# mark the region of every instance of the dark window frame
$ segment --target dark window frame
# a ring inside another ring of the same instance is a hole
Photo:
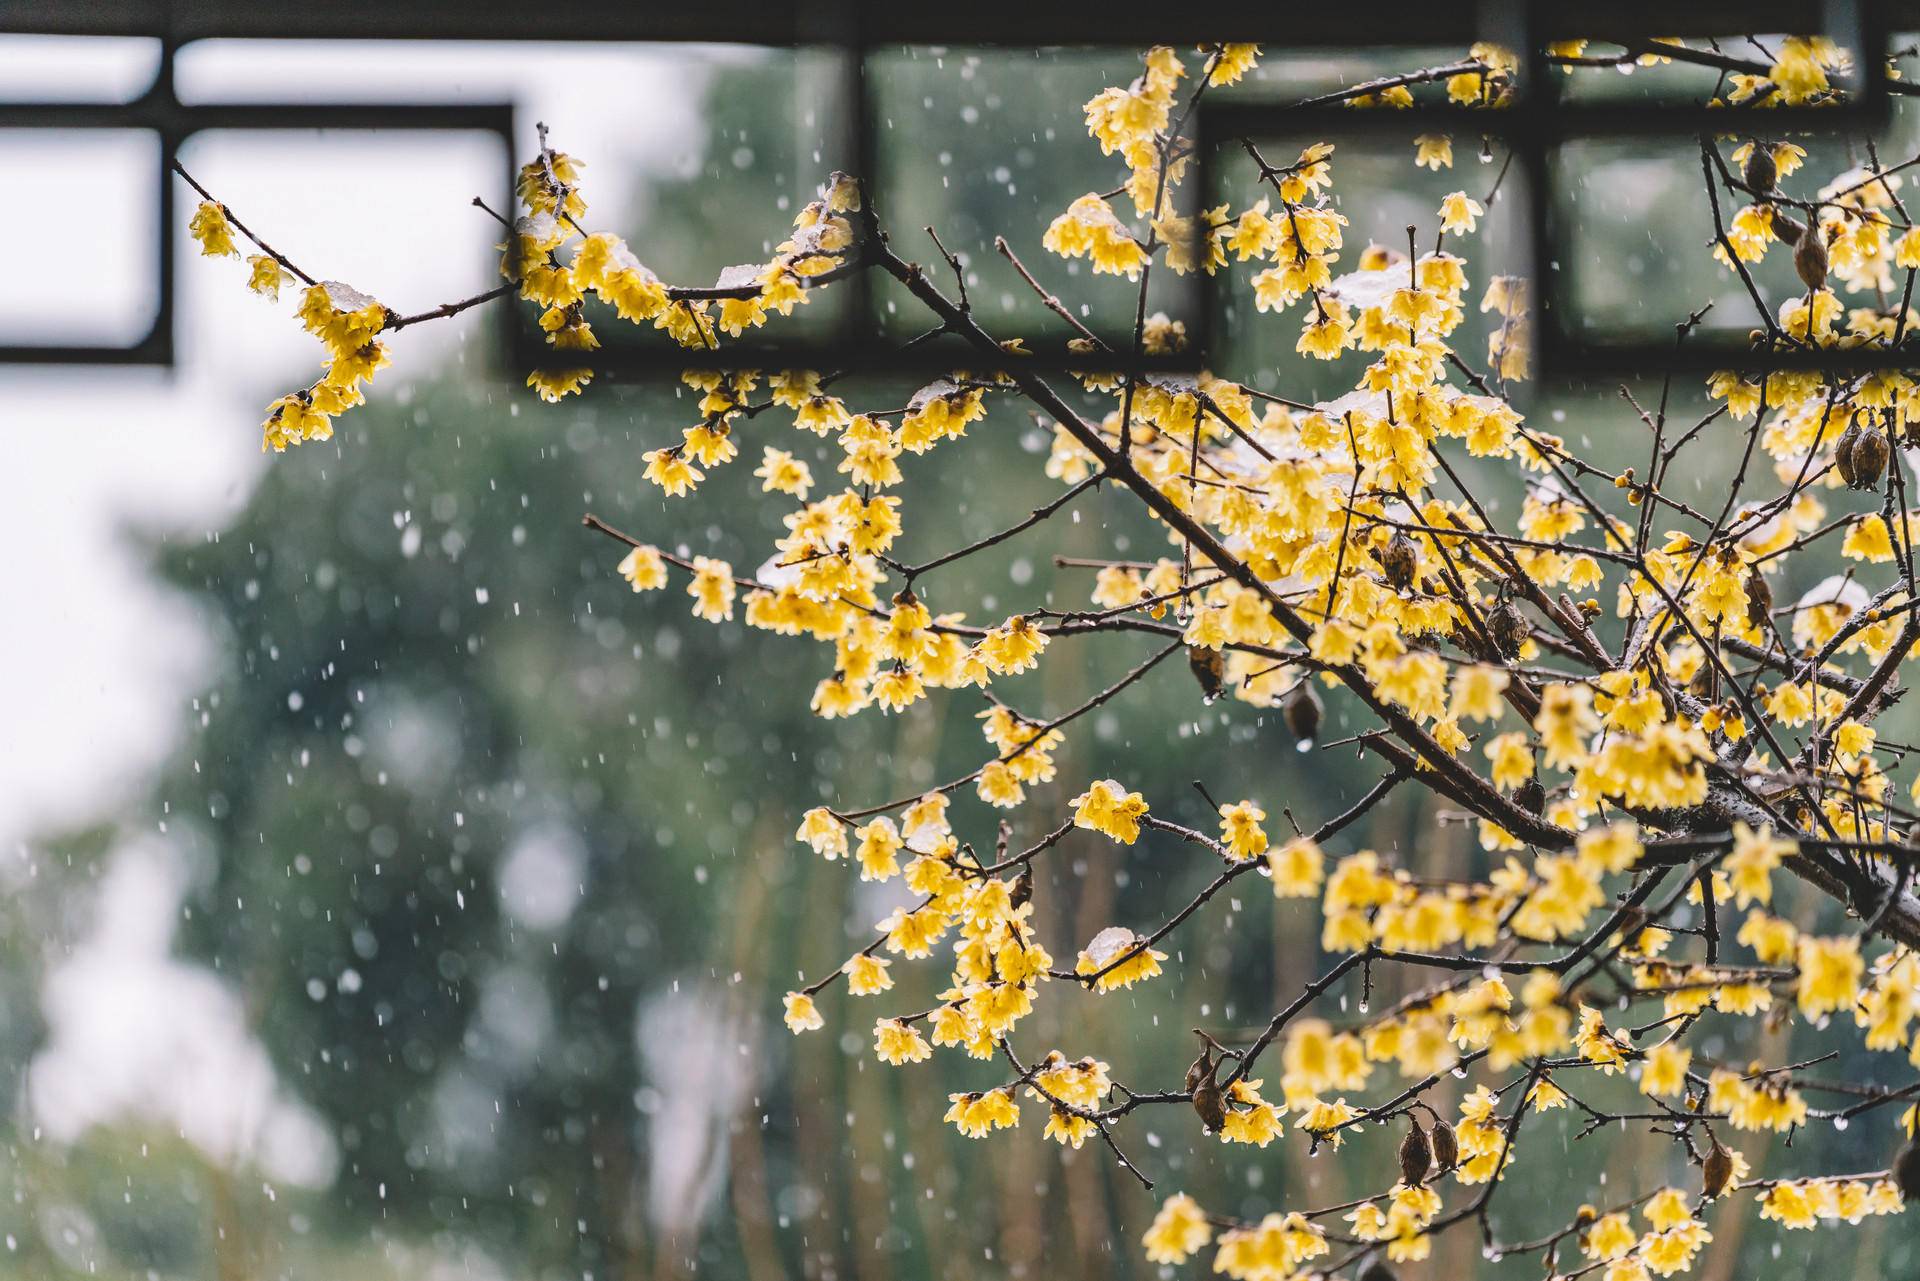
[[[1743,342],[1697,336],[1682,346],[1663,336],[1575,334],[1566,324],[1568,287],[1579,266],[1545,272],[1561,233],[1546,178],[1557,147],[1590,138],[1699,138],[1725,129],[1728,113],[1687,106],[1566,102],[1544,54],[1545,41],[1582,35],[1601,40],[1768,30],[1822,31],[1856,51],[1858,82],[1843,106],[1768,110],[1768,125],[1808,132],[1878,128],[1891,116],[1886,64],[1889,0],[1702,0],[1682,6],[1625,0],[1586,14],[1555,0],[1381,0],[1355,6],[1246,5],[1171,12],[1163,1],[1111,0],[1095,22],[1082,7],[1037,5],[1028,0],[973,0],[962,10],[867,0],[782,4],[708,0],[689,8],[584,0],[531,15],[519,0],[464,0],[452,6],[405,0],[333,0],[325,4],[248,0],[15,0],[0,9],[0,34],[156,37],[162,54],[154,85],[130,103],[0,103],[0,129],[120,129],[152,132],[159,139],[153,276],[158,298],[152,330],[129,346],[0,344],[0,363],[173,364],[179,209],[171,167],[186,139],[206,130],[360,129],[480,131],[501,138],[509,162],[503,183],[510,208],[516,114],[513,102],[439,105],[403,102],[182,104],[174,93],[173,60],[183,46],[206,38],[708,42],[836,49],[843,54],[853,170],[878,188],[878,152],[864,66],[871,51],[908,44],[994,46],[1130,45],[1238,38],[1291,49],[1374,45],[1462,45],[1485,38],[1525,52],[1518,98],[1508,110],[1470,110],[1434,102],[1394,111],[1355,111],[1227,101],[1203,102],[1196,112],[1192,190],[1204,193],[1215,148],[1238,137],[1310,132],[1333,139],[1438,132],[1498,138],[1512,148],[1526,211],[1521,273],[1533,283],[1533,338],[1536,378],[1594,378],[1675,370],[1800,367],[1852,370],[1901,366],[1901,352],[1885,348],[1759,352]],[[874,272],[862,270],[845,281],[841,323],[828,341],[740,341],[707,352],[660,344],[602,349],[591,362],[603,374],[647,378],[686,368],[855,368],[876,374],[936,372],[953,361],[936,349],[902,352],[875,327]],[[1217,276],[1194,274],[1187,351],[1172,357],[1025,357],[1048,370],[1123,367],[1190,374],[1206,363],[1223,303]],[[519,371],[570,364],[547,348],[528,308],[514,306],[501,330],[503,359]]]

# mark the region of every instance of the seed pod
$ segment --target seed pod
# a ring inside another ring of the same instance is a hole
[[[1315,741],[1323,716],[1324,708],[1320,697],[1304,677],[1294,685],[1283,702],[1282,711],[1285,724],[1296,740],[1297,749],[1304,752]]]
[[[1399,1147],[1398,1154],[1402,1178],[1409,1188],[1417,1187],[1424,1183],[1432,1165],[1432,1147],[1427,1133],[1416,1120],[1409,1116],[1410,1128]]]
[[[1797,274],[1810,291],[1817,291],[1825,286],[1828,272],[1828,251],[1821,237],[1818,220],[1810,218],[1794,249],[1794,263]]]
[[[1522,646],[1530,632],[1526,619],[1517,606],[1510,601],[1504,601],[1488,615],[1488,629],[1492,639],[1503,657],[1513,659],[1518,657]]]
[[[1398,1281],[1397,1275],[1385,1262],[1376,1258],[1361,1272],[1358,1281]]]
[[[1890,448],[1884,435],[1874,430],[1866,430],[1861,433],[1852,450],[1853,488],[1864,490],[1876,490],[1890,456]]]
[[[1452,1170],[1458,1163],[1458,1140],[1453,1128],[1444,1118],[1436,1118],[1430,1134],[1433,1159],[1436,1170],[1441,1173]]]
[[[1762,196],[1772,191],[1777,181],[1777,166],[1770,148],[1755,139],[1751,144],[1750,153],[1744,165],[1742,175],[1744,183],[1755,196]]]
[[[1208,1134],[1218,1133],[1225,1125],[1226,1110],[1223,1092],[1215,1079],[1216,1064],[1210,1064],[1205,1076],[1194,1088],[1192,1094],[1192,1105]]]
[[[1189,645],[1187,655],[1191,671],[1202,690],[1205,702],[1210,703],[1221,697],[1224,687],[1225,659],[1221,650]]]
[[[1903,1202],[1909,1203],[1920,1199],[1920,1141],[1910,1140],[1896,1159],[1893,1169],[1895,1181],[1902,1194]]]
[[[1834,464],[1843,482],[1852,488],[1855,475],[1853,453],[1862,433],[1857,423],[1850,422],[1834,446]]]
[[[1748,623],[1754,627],[1765,631],[1773,606],[1773,591],[1759,568],[1753,568],[1747,575],[1745,585],[1748,596]]]
[[[1591,1204],[1583,1204],[1577,1211],[1575,1221],[1578,1232],[1576,1239],[1577,1243],[1583,1251],[1588,1249],[1588,1228],[1599,1219],[1597,1210]]]
[[[1717,698],[1718,669],[1713,663],[1703,661],[1689,684],[1689,691],[1698,698],[1711,702]]]
[[[1537,778],[1528,778],[1513,794],[1513,801],[1523,809],[1537,817],[1544,812],[1546,797],[1544,787]]]
[[[1811,808],[1805,800],[1796,797],[1788,800],[1785,807],[1785,815],[1794,826],[1804,829],[1812,822],[1812,813]]]
[[[1011,888],[1009,899],[1011,907],[1016,911],[1031,901],[1033,892],[1033,878],[1030,864],[1022,867]]]
[[[1710,1200],[1718,1197],[1725,1189],[1732,1172],[1732,1161],[1730,1153],[1716,1141],[1703,1162],[1703,1196]]]
[[[1185,1090],[1190,1093],[1196,1090],[1203,1079],[1212,1073],[1213,1065],[1210,1052],[1204,1049],[1188,1070],[1185,1079]]]
[[[1379,561],[1389,585],[1399,592],[1405,592],[1412,586],[1418,563],[1417,552],[1411,539],[1403,532],[1396,532],[1379,554]]]

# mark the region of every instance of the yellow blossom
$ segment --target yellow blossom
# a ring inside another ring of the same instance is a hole
[[[788,1028],[796,1034],[808,1030],[816,1030],[824,1025],[824,1020],[810,995],[799,992],[788,992],[784,999],[785,1010],[784,1020]]]

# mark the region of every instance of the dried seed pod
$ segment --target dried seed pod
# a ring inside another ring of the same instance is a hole
[[[1801,280],[1810,291],[1817,291],[1825,286],[1828,273],[1828,250],[1821,236],[1817,219],[1810,219],[1795,246],[1794,255],[1795,269]]]
[[[1717,698],[1718,686],[1718,668],[1712,663],[1703,660],[1689,684],[1689,691],[1698,698],[1711,702]]]
[[[1189,645],[1187,652],[1190,669],[1201,688],[1205,702],[1211,703],[1220,697],[1224,689],[1225,659],[1221,650]]]
[[[1598,1211],[1591,1204],[1582,1204],[1576,1213],[1575,1223],[1578,1230],[1576,1241],[1583,1251],[1588,1250],[1588,1228],[1598,1220]]]
[[[1730,1153],[1716,1141],[1703,1162],[1703,1181],[1702,1194],[1708,1200],[1716,1198],[1724,1191],[1732,1173],[1732,1161]]]
[[[1418,560],[1417,552],[1411,539],[1403,532],[1396,532],[1379,554],[1379,561],[1388,582],[1396,591],[1405,592],[1411,588],[1417,568]]]
[[[1751,144],[1751,149],[1742,171],[1743,181],[1753,194],[1760,197],[1772,191],[1777,181],[1778,172],[1771,148],[1755,139]]]
[[[1435,1169],[1442,1174],[1457,1166],[1459,1153],[1457,1137],[1452,1126],[1444,1118],[1437,1118],[1430,1132],[1430,1139]]]
[[[1360,1273],[1358,1281],[1398,1281],[1397,1274],[1383,1261],[1376,1258]]]
[[[1537,778],[1528,778],[1513,794],[1513,801],[1523,809],[1537,817],[1544,812],[1546,796],[1544,787]]]
[[[1862,434],[1857,423],[1850,422],[1834,445],[1834,464],[1843,482],[1851,488],[1854,484],[1855,473],[1854,466],[1854,450]]]
[[[1323,717],[1324,707],[1320,697],[1306,678],[1295,683],[1282,704],[1282,713],[1286,726],[1295,738],[1297,750],[1306,751],[1316,739]]]
[[[1202,1081],[1214,1070],[1210,1051],[1204,1049],[1187,1071],[1184,1088],[1190,1093],[1196,1090]]]
[[[1866,430],[1861,433],[1852,450],[1853,489],[1876,490],[1889,460],[1890,447],[1884,435],[1874,430]]]
[[[1033,894],[1033,876],[1030,864],[1023,866],[1012,885],[1009,898],[1012,909],[1017,910],[1030,902]]]
[[[1750,625],[1765,631],[1774,604],[1772,590],[1763,573],[1757,568],[1752,568],[1747,574],[1745,585],[1748,596],[1748,621]]]
[[[1512,601],[1504,601],[1489,613],[1487,620],[1489,632],[1493,641],[1503,657],[1513,659],[1519,656],[1522,646],[1531,631],[1524,616]]]
[[[1893,1171],[1895,1181],[1902,1195],[1903,1201],[1909,1203],[1920,1199],[1920,1140],[1909,1140],[1894,1162]]]
[[[1402,1178],[1408,1188],[1417,1187],[1424,1183],[1432,1165],[1432,1147],[1426,1130],[1410,1115],[1410,1129],[1399,1147],[1398,1154]]]
[[[1205,1075],[1192,1091],[1192,1104],[1207,1133],[1218,1133],[1224,1126],[1226,1118],[1226,1107],[1223,1093],[1215,1078],[1217,1064],[1209,1064]]]

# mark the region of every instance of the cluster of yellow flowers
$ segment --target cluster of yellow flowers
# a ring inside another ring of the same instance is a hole
[[[1380,960],[1585,939],[1621,881],[1642,878],[1647,847],[1636,824],[1607,816],[1700,807],[1717,763],[1747,742],[1753,709],[1716,685],[1711,645],[1772,642],[1767,574],[1828,516],[1812,493],[1732,509],[1714,546],[1677,531],[1654,542],[1575,495],[1564,474],[1565,442],[1532,428],[1483,382],[1453,387],[1450,337],[1466,316],[1467,267],[1443,238],[1473,234],[1486,206],[1457,191],[1436,212],[1441,244],[1416,258],[1376,244],[1336,275],[1346,219],[1330,206],[1333,147],[1321,143],[1264,172],[1258,201],[1179,219],[1164,199],[1183,161],[1163,162],[1184,68],[1172,50],[1154,50],[1139,81],[1088,103],[1089,132],[1126,160],[1143,236],[1091,192],[1051,222],[1046,248],[1136,281],[1159,253],[1176,272],[1250,263],[1256,307],[1279,311],[1307,299],[1298,350],[1330,361],[1352,351],[1372,358],[1349,396],[1299,409],[1207,372],[1194,379],[1081,376],[1082,389],[1110,405],[1096,429],[1162,499],[1278,585],[1309,628],[1301,657],[1273,597],[1182,540],[1180,557],[1100,567],[1090,598],[1104,612],[1175,621],[1196,667],[1244,702],[1280,708],[1352,666],[1381,701],[1453,757],[1476,743],[1497,789],[1568,837],[1558,851],[1485,816],[1480,840],[1506,860],[1483,879],[1419,878],[1371,849],[1330,861],[1311,835],[1274,842],[1255,799],[1220,805],[1216,851],[1228,876],[1254,870],[1283,898],[1318,897],[1325,951]],[[1019,386],[1007,373],[929,384],[899,417],[856,414],[808,374],[777,375],[771,401],[795,411],[795,429],[838,438],[853,489],[810,503],[811,469],[769,446],[756,476],[802,503],[747,590],[749,624],[832,642],[836,663],[813,697],[821,716],[906,708],[932,689],[986,684],[1042,661],[1050,628],[1026,614],[985,629],[927,605],[909,585],[883,604],[897,504],[901,457],[963,435],[991,392]],[[1482,1060],[1495,1072],[1554,1059],[1519,1098],[1522,1110],[1568,1106],[1556,1073],[1629,1074],[1642,1096],[1706,1110],[1738,1132],[1788,1132],[1809,1116],[1790,1074],[1700,1064],[1678,1034],[1644,1047],[1544,966],[1452,984],[1347,1031],[1306,1016],[1287,1025],[1278,1096],[1241,1071],[1220,1086],[1207,1127],[1223,1142],[1265,1146],[1294,1127],[1333,1147],[1368,1113],[1351,1099],[1383,1063],[1415,1083]],[[932,1010],[875,1022],[875,1054],[890,1065],[921,1063],[940,1045],[993,1059],[1047,980],[1073,979],[1104,993],[1159,975],[1167,954],[1127,925],[1101,930],[1062,971],[1032,933],[1025,861],[989,867],[961,851],[940,791],[891,818],[810,810],[797,836],[829,860],[850,855],[864,880],[902,877],[919,901],[878,923],[876,948],[918,959],[955,928],[950,979]],[[1609,945],[1671,1021],[1768,1014],[1783,982],[1809,1020],[1852,1009],[1878,1048],[1908,1048],[1920,961],[1902,949],[1867,962],[1857,937],[1816,937],[1756,910],[1738,930],[1755,963],[1671,959],[1669,929],[1624,926]],[[1877,839],[1885,825],[1854,802],[1884,794],[1873,732],[1823,674],[1848,652],[1882,657],[1896,644],[1898,593],[1868,603],[1850,580],[1806,600],[1791,620],[1796,643],[1829,651],[1815,667],[1767,693],[1769,713],[1787,725],[1823,720],[1845,785],[1817,803],[1842,836]],[[1790,371],[1759,381],[1717,374],[1708,389],[1739,422],[1770,411],[1760,442],[1792,480],[1852,415],[1903,422],[1920,391],[1897,375],[1840,384]],[[1233,1277],[1286,1278],[1328,1250],[1324,1230],[1296,1212],[1224,1229],[1185,1194],[1167,1200],[1144,1240],[1149,1260],[1175,1263],[1216,1242],[1215,1270]],[[1004,1085],[952,1096],[948,1120],[970,1138],[1018,1124],[1020,1089],[1048,1109],[1047,1137],[1077,1147],[1106,1123],[1107,1065],[1054,1054]],[[1580,1246],[1611,1281],[1685,1272],[1712,1235],[1672,1187],[1638,1202],[1643,1230],[1623,1210],[1590,1220]],[[1547,650],[1510,595],[1522,590],[1557,625],[1584,630],[1604,612],[1598,601],[1545,595],[1593,590],[1636,544],[1635,571],[1619,575],[1615,610],[1646,638],[1628,658],[1580,681],[1524,673]],[[1060,732],[997,703],[983,715],[995,755],[971,778],[982,800],[1012,809],[1052,776]],[[648,477],[678,495],[733,456],[724,426],[750,402],[756,375],[690,375],[709,421],[648,459]],[[1882,288],[1902,258],[1863,183],[1823,192],[1836,279],[1852,289]],[[1437,1185],[1405,1180],[1347,1213],[1353,1236],[1398,1261],[1424,1259],[1444,1199]],[[1532,477],[1511,537],[1495,533],[1477,505],[1431,495],[1447,440],[1475,458],[1507,460]],[[1691,892],[1743,908],[1772,902],[1774,874],[1799,856],[1793,838],[1740,822],[1725,856]],[[1484,1084],[1462,1099],[1445,1174],[1461,1185],[1487,1184],[1513,1168],[1515,1131]],[[1100,778],[1070,800],[1073,825],[1130,846],[1160,823],[1142,793]],[[1495,378],[1526,376],[1527,283],[1495,277],[1479,305],[1500,319],[1488,350]],[[1485,67],[1448,84],[1455,101],[1502,105],[1514,67],[1509,54],[1477,46]],[[1095,444],[1057,424],[1047,474],[1080,485],[1106,465]],[[1874,564],[1895,560],[1908,528],[1868,515],[1848,531],[1845,555]],[[1760,202],[1736,217],[1731,242],[1743,262],[1764,254],[1776,209]],[[888,960],[866,949],[843,967],[855,996],[889,990]],[[643,544],[621,566],[638,589],[663,585],[662,553]],[[813,987],[787,995],[787,1023],[798,1032],[820,1026]],[[1801,327],[1823,341],[1838,313],[1816,290]],[[1864,307],[1850,321],[1855,342],[1886,338],[1885,318]],[[1772,1184],[1768,1217],[1818,1218]],[[1422,638],[1451,636],[1469,656],[1449,665]],[[1422,162],[1450,164],[1446,140],[1426,139]],[[1790,174],[1804,153],[1783,143],[1769,153]],[[1713,1141],[1741,1179],[1747,1158]]]
[[[695,617],[813,639],[832,653],[810,703],[822,719],[913,708],[934,690],[983,689],[1049,662],[1055,640],[1098,630],[1150,632],[1167,647],[1075,712],[1040,720],[991,695],[980,726],[991,755],[962,779],[870,809],[811,808],[794,835],[816,855],[907,891],[840,968],[785,995],[785,1024],[798,1034],[825,1026],[816,997],[841,978],[853,998],[894,991],[894,963],[940,957],[929,1008],[875,1018],[876,1059],[905,1068],[950,1047],[1006,1073],[950,1097],[946,1120],[971,1139],[1018,1126],[1024,1101],[1047,1109],[1044,1137],[1077,1149],[1146,1100],[1112,1081],[1107,1062],[1054,1051],[1023,1066],[1010,1039],[1049,983],[1105,994],[1154,980],[1171,954],[1156,946],[1221,888],[1260,875],[1278,900],[1313,900],[1332,968],[1308,997],[1382,964],[1439,969],[1449,980],[1337,1025],[1295,1006],[1245,1050],[1207,1042],[1180,1092],[1213,1138],[1263,1148],[1288,1132],[1336,1149],[1363,1123],[1406,1118],[1400,1180],[1345,1210],[1343,1243],[1411,1262],[1485,1197],[1441,1218],[1451,1189],[1492,1186],[1512,1171],[1527,1114],[1569,1108],[1609,1119],[1574,1092],[1590,1080],[1635,1098],[1703,1164],[1702,1203],[1669,1186],[1603,1213],[1588,1207],[1568,1234],[1604,1281],[1686,1272],[1713,1235],[1697,1214],[1731,1187],[1759,1188],[1760,1214],[1792,1228],[1898,1210],[1902,1187],[1879,1176],[1758,1182],[1715,1127],[1765,1139],[1818,1118],[1797,1068],[1715,1062],[1687,1037],[1702,1018],[1861,1029],[1865,1048],[1920,1059],[1920,953],[1786,917],[1775,881],[1796,872],[1866,914],[1906,913],[1903,825],[1887,770],[1907,751],[1875,731],[1899,662],[1920,648],[1900,445],[1920,444],[1920,383],[1899,372],[1723,371],[1706,382],[1713,409],[1686,440],[1723,419],[1787,488],[1765,501],[1730,494],[1718,518],[1663,490],[1664,395],[1649,475],[1602,470],[1525,420],[1503,393],[1531,367],[1528,282],[1495,275],[1476,294],[1490,330],[1484,375],[1452,345],[1476,297],[1460,247],[1494,203],[1455,190],[1434,210],[1428,251],[1369,244],[1341,272],[1348,220],[1334,204],[1334,147],[1316,143],[1276,166],[1252,147],[1258,197],[1180,216],[1169,196],[1190,168],[1182,128],[1203,94],[1250,74],[1258,48],[1202,45],[1198,74],[1169,46],[1147,52],[1140,77],[1085,104],[1088,134],[1126,167],[1121,187],[1076,199],[1046,227],[1044,248],[1136,284],[1141,349],[1180,350],[1180,324],[1145,310],[1148,273],[1244,270],[1258,312],[1299,311],[1296,351],[1354,375],[1345,395],[1305,404],[1220,376],[1077,373],[1078,411],[1021,363],[1021,340],[996,341],[883,246],[855,181],[833,174],[768,261],[729,268],[710,289],[669,288],[615,236],[584,230],[579,161],[547,148],[519,173],[520,206],[500,268],[561,353],[594,350],[587,297],[701,350],[790,312],[837,273],[884,263],[992,366],[933,379],[896,410],[858,412],[816,371],[685,370],[701,420],[644,457],[644,477],[670,499],[691,495],[741,454],[735,434],[775,408],[802,439],[833,442],[833,481],[793,451],[764,444],[753,478],[792,501],[768,559],[752,572],[634,540],[617,570],[637,591],[661,590],[680,571]],[[1258,797],[1212,805],[1218,834],[1181,827],[1120,779],[1088,779],[1057,832],[988,862],[956,833],[947,810],[964,786],[994,810],[1018,810],[1055,778],[1066,725],[1183,650],[1204,694],[1274,709],[1303,748],[1315,737],[1324,691],[1349,690],[1383,725],[1362,746],[1475,816],[1485,872],[1448,879],[1373,848],[1329,858],[1328,829],[1276,837]],[[905,475],[1017,394],[1043,408],[1052,437],[1044,472],[1077,494],[1104,479],[1127,489],[1163,525],[1170,549],[1150,560],[1097,562],[1086,614],[1036,607],[972,624],[896,557]],[[1895,296],[1894,270],[1920,271],[1920,237],[1877,159],[1798,200],[1777,187],[1808,160],[1796,144],[1744,141],[1720,185],[1751,197],[1716,238],[1715,256],[1739,273],[1788,241],[1807,292],[1763,313],[1758,342],[1778,347],[1889,347],[1920,318]],[[1161,926],[1101,928],[1059,966],[1034,925],[1035,861],[1081,830],[1129,847],[1162,834],[1216,861],[1209,887]],[[1216,1273],[1272,1281],[1328,1266],[1330,1210],[1216,1218],[1185,1193],[1166,1199],[1143,1240],[1150,1261],[1176,1264],[1213,1244]],[[376,337],[397,318],[373,301],[329,283],[308,289],[299,315],[329,350],[327,376],[273,407],[268,444],[319,437],[387,357]],[[1824,39],[1794,37],[1724,83],[1725,103],[1826,103],[1845,56]],[[1428,80],[1466,107],[1509,106],[1519,62],[1510,50],[1480,43],[1463,63],[1333,95],[1357,107],[1402,108]],[[1861,565],[1775,609],[1790,554],[1844,530],[1840,555]],[[1506,533],[1448,463],[1454,450],[1525,483]],[[1548,48],[1563,67],[1652,65],[1700,55],[1674,40],[1595,59],[1578,40]],[[1448,1122],[1421,1093],[1471,1069],[1526,1075],[1468,1089]],[[586,354],[528,379],[550,401],[579,391],[593,375]],[[192,227],[207,254],[239,254],[224,210],[205,204]],[[1826,497],[1875,487],[1891,477],[1881,510],[1833,518]],[[1379,1108],[1355,1100],[1389,1065],[1409,1089]],[[1419,137],[1415,164],[1451,168],[1451,137]],[[1600,479],[1624,496],[1627,515],[1605,513],[1583,484]],[[1252,1069],[1270,1044],[1282,1062],[1272,1098]],[[1859,570],[1899,563],[1901,579],[1874,591]],[[282,263],[268,254],[255,285],[277,290]],[[1658,1006],[1659,1019],[1634,1028],[1617,1011]],[[1618,654],[1597,634],[1618,623]]]
[[[1699,1250],[1712,1239],[1712,1233],[1691,1212],[1690,1198],[1680,1188],[1668,1187],[1658,1190],[1638,1208],[1648,1227],[1637,1234],[1626,1211],[1614,1212],[1597,1219],[1588,1226],[1580,1242],[1583,1254],[1590,1260],[1607,1262],[1599,1275],[1607,1281],[1649,1281],[1650,1276],[1670,1276],[1690,1270]]]
[[[587,232],[581,223],[587,208],[580,186],[581,161],[564,153],[547,149],[518,173],[517,194],[525,212],[514,223],[501,262],[501,274],[518,285],[519,296],[544,308],[539,323],[556,351],[592,351],[600,345],[583,308],[589,294],[610,307],[622,321],[651,323],[685,348],[712,348],[721,332],[734,336],[764,324],[769,312],[787,315],[807,300],[806,280],[832,270],[853,242],[853,231],[844,214],[859,207],[858,187],[849,178],[837,174],[795,218],[795,234],[779,246],[770,262],[729,267],[710,290],[672,290],[638,259],[620,237],[606,232]],[[706,390],[720,401],[700,428],[690,430],[686,449],[708,464],[732,457],[726,422],[747,388],[721,388],[717,376]],[[549,402],[580,391],[592,378],[591,364],[534,371],[527,383]],[[673,495],[688,491],[702,476],[676,449],[650,461],[649,477]]]
[[[1827,36],[1788,36],[1783,39],[1771,66],[1763,73],[1735,73],[1730,76],[1727,101],[1734,104],[1760,102],[1766,105],[1803,105],[1830,95],[1832,87],[1828,72],[1845,72],[1851,69],[1851,58]]]
[[[1029,920],[1032,908],[1017,878],[994,877],[964,858],[946,818],[947,796],[931,792],[904,811],[898,824],[883,815],[851,829],[826,808],[809,811],[797,837],[829,860],[851,856],[864,879],[883,881],[899,877],[921,901],[913,908],[896,910],[878,925],[876,948],[911,959],[929,956],[935,944],[957,925],[951,986],[936,1009],[911,1018],[881,1021],[876,1026],[876,1053],[891,1063],[918,1061],[930,1051],[913,1025],[929,1022],[934,1046],[960,1046],[975,1058],[992,1058],[1003,1035],[1031,1010],[1038,983],[1051,976],[1052,958],[1033,936]],[[849,990],[857,995],[876,994],[891,988],[890,961],[867,950],[848,961]],[[811,991],[788,994],[786,1021],[796,1032],[820,1025]]]
[[[1284,1215],[1276,1213],[1268,1214],[1257,1224],[1229,1230],[1220,1236],[1214,1270],[1238,1281],[1261,1281],[1293,1275],[1303,1263],[1327,1254],[1331,1250],[1324,1229],[1296,1212]]]
[[[1048,250],[1067,258],[1089,257],[1094,272],[1114,274],[1137,280],[1148,261],[1147,251],[1132,235],[1102,196],[1090,193],[1074,201],[1067,211],[1054,219],[1045,233],[1043,244]]]
[[[1900,1190],[1892,1181],[1884,1179],[1863,1180],[1845,1177],[1783,1181],[1773,1184],[1760,1197],[1761,1217],[1777,1222],[1788,1229],[1813,1228],[1822,1220],[1859,1224],[1866,1217],[1901,1213],[1903,1200]]]
[[[1129,170],[1124,190],[1133,200],[1137,216],[1159,218],[1169,216],[1168,183],[1177,182],[1191,157],[1168,154],[1166,144],[1173,121],[1179,84],[1189,74],[1176,50],[1162,45],[1147,52],[1142,75],[1125,88],[1106,88],[1085,105],[1085,118],[1089,134],[1099,143],[1103,155],[1119,154]],[[1206,63],[1204,78],[1209,87],[1235,84],[1258,64],[1259,48],[1251,43],[1201,46]]]
[[[263,448],[279,452],[305,441],[331,439],[333,418],[364,402],[363,384],[389,362],[388,348],[375,337],[396,318],[380,302],[336,281],[308,284],[296,313],[306,330],[322,341],[329,357],[323,377],[306,389],[281,396],[270,405],[263,426]],[[205,256],[241,256],[226,208],[209,200],[201,202],[188,228]],[[264,251],[246,258],[250,267],[249,288],[276,301],[281,287],[292,278],[282,259]]]
[[[522,212],[511,224],[499,269],[520,298],[542,307],[539,323],[555,352],[591,352],[600,346],[584,305],[591,296],[630,324],[650,323],[683,347],[712,349],[722,333],[733,336],[764,324],[769,314],[789,315],[808,300],[808,282],[835,270],[855,242],[846,214],[860,207],[860,193],[852,178],[836,173],[794,219],[794,234],[778,246],[771,261],[727,267],[713,286],[703,289],[670,287],[638,259],[620,236],[585,229],[587,206],[581,187],[582,160],[544,146],[539,157],[519,170],[516,189]],[[688,450],[708,464],[733,457],[726,425],[752,383],[725,388],[716,374],[710,381],[706,422],[689,432]],[[544,400],[557,401],[582,389],[592,380],[591,360],[583,355],[578,366],[565,358],[528,376],[528,383]],[[672,495],[690,490],[702,476],[676,449],[650,467],[649,475]],[[815,376],[795,374],[801,383]]]
[[[239,258],[243,256],[234,238],[234,228],[224,207],[211,200],[203,200],[189,223],[189,232],[201,248],[203,256],[229,256]],[[266,252],[244,255],[249,270],[248,288],[271,299],[277,300],[281,286],[291,278],[279,259]]]

